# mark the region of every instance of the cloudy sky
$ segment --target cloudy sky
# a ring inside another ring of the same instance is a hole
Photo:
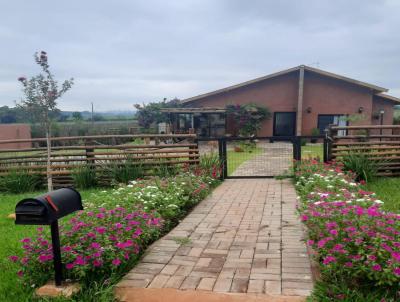
[[[309,65],[388,88],[392,95],[400,97],[400,0],[307,0],[301,1],[277,0],[166,0],[151,1],[118,0],[110,1],[96,0],[42,1],[0,0],[0,105],[11,105],[22,96],[17,78],[22,75],[29,77],[39,72],[33,61],[33,52],[43,50],[47,51],[52,69],[58,80],[75,77],[75,85],[59,102],[60,108],[66,110],[88,110],[92,101],[96,110],[133,109],[132,104],[177,97],[185,98],[302,64]]]

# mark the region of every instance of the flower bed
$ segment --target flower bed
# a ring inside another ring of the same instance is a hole
[[[350,288],[370,288],[381,289],[387,293],[399,291],[400,277],[400,214],[386,212],[382,207],[383,202],[377,199],[374,193],[365,191],[362,184],[354,182],[354,174],[342,172],[342,167],[339,163],[323,164],[313,160],[297,163],[296,172],[296,187],[301,200],[298,206],[301,219],[307,228],[308,236],[307,244],[311,247],[315,254],[315,259],[319,265],[323,280],[345,283]]]
[[[94,281],[109,282],[126,272],[136,262],[147,245],[155,240],[177,223],[179,219],[183,217],[190,208],[208,195],[212,187],[218,183],[217,175],[209,175],[200,170],[186,171],[172,178],[155,178],[148,180],[133,181],[129,184],[114,189],[100,191],[92,194],[88,199],[83,201],[85,210],[61,220],[60,232],[62,251],[62,258],[66,278],[79,281],[86,284]],[[48,228],[39,228],[35,237],[22,239],[23,257],[11,256],[10,260],[18,263],[22,266],[18,273],[26,284],[30,286],[42,284],[53,276],[52,247]]]

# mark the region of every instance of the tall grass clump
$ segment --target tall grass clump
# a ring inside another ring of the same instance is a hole
[[[82,189],[86,189],[94,187],[97,185],[97,181],[96,174],[94,167],[89,165],[83,165],[73,170],[75,171],[72,172],[72,176],[75,187]]]
[[[108,169],[108,173],[111,178],[114,182],[127,184],[128,182],[136,179],[141,178],[145,175],[145,171],[143,165],[138,161],[133,160],[133,158],[127,157],[125,161],[117,163],[112,163]]]
[[[35,174],[31,174],[27,171],[17,170],[11,170],[8,174],[0,177],[0,192],[17,193],[31,192],[41,188],[42,182],[40,175]]]
[[[153,173],[158,176],[162,178],[170,177],[174,176],[178,174],[181,168],[181,167],[175,164],[173,165],[168,165],[168,162],[160,162],[160,164],[154,167]]]
[[[363,180],[367,182],[371,180],[376,177],[377,171],[377,165],[376,161],[371,160],[367,153],[363,153],[354,151],[347,154],[347,155],[343,156],[342,160],[344,167],[343,167],[345,171],[351,171],[355,173],[357,181]]]

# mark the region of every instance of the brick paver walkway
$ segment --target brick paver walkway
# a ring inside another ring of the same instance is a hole
[[[293,154],[292,145],[287,143],[277,143],[273,144],[265,144],[266,147],[263,147],[263,153],[256,156],[244,162],[240,165],[236,169],[232,174],[232,176],[276,176],[288,174],[292,166],[293,158]],[[271,149],[271,145],[279,145],[275,147]],[[229,154],[228,156],[228,163],[229,161]]]
[[[237,293],[304,296],[309,294],[313,284],[311,278],[310,264],[305,245],[301,240],[303,235],[300,223],[295,214],[296,194],[293,186],[289,180],[261,179],[242,179],[238,180],[227,180],[213,191],[212,195],[203,201],[176,227],[167,235],[153,244],[137,266],[129,272],[117,286],[117,290],[128,288],[173,288],[183,290],[198,290],[231,293]],[[189,238],[188,242],[183,242],[181,238]]]

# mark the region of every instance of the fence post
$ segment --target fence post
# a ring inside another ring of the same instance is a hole
[[[292,138],[293,146],[293,158],[296,160],[301,160],[301,138],[300,136],[296,136]]]
[[[218,139],[218,144],[219,158],[222,168],[220,179],[223,180],[227,177],[227,165],[226,144],[226,140],[224,139]]]

